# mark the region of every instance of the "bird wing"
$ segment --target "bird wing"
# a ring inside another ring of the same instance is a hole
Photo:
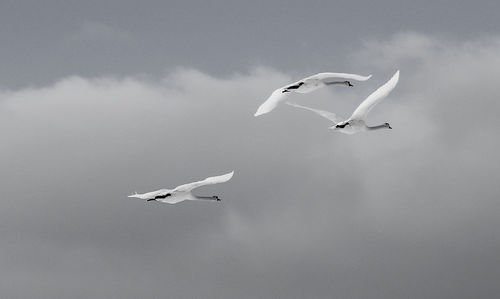
[[[344,73],[339,73],[326,72],[322,73],[319,73],[308,77],[303,79],[302,81],[313,80],[320,80],[331,79],[335,78],[350,79],[358,81],[365,81],[371,78],[372,75],[364,76],[356,74]]]
[[[173,196],[169,196],[164,198],[157,199],[157,201],[164,202],[162,203],[175,204],[184,201],[188,199],[188,197],[184,195],[185,196],[177,196],[174,194]]]
[[[336,124],[342,121],[342,119],[335,114],[331,112],[326,111],[312,108],[304,106],[289,102],[286,103],[289,105],[298,108],[300,108],[311,111],[327,119],[328,119]]]
[[[365,119],[369,111],[379,102],[384,98],[394,89],[398,82],[399,78],[399,69],[392,77],[392,78],[367,97],[356,109],[353,113],[350,119],[354,119],[363,120]]]
[[[265,114],[271,111],[282,101],[286,98],[287,94],[283,92],[284,88],[282,87],[280,88],[275,90],[264,103],[261,104],[254,115],[254,116],[258,116],[264,114]]]
[[[211,177],[209,177],[201,181],[185,184],[179,186],[174,189],[173,188],[173,192],[188,192],[192,190],[201,186],[215,184],[226,182],[231,179],[234,173],[234,171],[231,172],[223,175]]]
[[[303,82],[307,84],[314,84],[315,81],[322,81],[326,79],[336,78],[349,79],[360,81],[365,81],[369,79],[372,75],[364,76],[355,74],[345,73],[338,73],[326,72],[324,73],[320,73],[310,76],[298,81],[279,88],[275,90],[263,104],[261,104],[254,115],[254,116],[258,116],[267,113],[271,111],[282,101],[287,98],[287,94],[282,91],[287,87]],[[308,91],[316,90],[314,88]]]

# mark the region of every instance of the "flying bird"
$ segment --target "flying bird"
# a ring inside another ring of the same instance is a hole
[[[343,73],[330,73],[319,73],[302,79],[298,81],[277,89],[274,91],[264,103],[260,105],[254,116],[265,114],[273,110],[278,104],[286,99],[289,92],[308,93],[318,89],[324,86],[333,85],[340,85],[353,86],[350,81],[330,81],[336,78],[357,80],[358,81],[367,81],[372,75],[364,76],[355,74]]]
[[[201,181],[185,184],[178,186],[173,189],[162,189],[155,191],[139,194],[137,193],[127,196],[133,198],[137,198],[148,201],[156,201],[165,203],[174,204],[186,200],[207,200],[222,201],[218,196],[200,196],[194,195],[191,191],[196,188],[207,185],[216,184],[226,182],[232,178],[234,171],[220,176],[209,177]]]
[[[329,128],[345,134],[352,134],[364,131],[383,129],[393,129],[388,122],[380,125],[371,127],[366,125],[365,120],[367,115],[372,108],[389,94],[394,89],[398,82],[399,78],[399,69],[392,77],[392,78],[367,97],[356,109],[353,113],[350,118],[344,121],[334,113],[303,106],[293,103],[288,102],[286,104],[299,108],[311,111],[335,123],[336,124]]]

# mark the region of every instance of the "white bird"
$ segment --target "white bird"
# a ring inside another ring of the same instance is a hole
[[[352,134],[364,131],[388,128],[386,129],[393,129],[388,122],[381,125],[371,127],[366,125],[365,120],[367,115],[370,110],[393,90],[397,84],[399,79],[399,69],[392,77],[392,78],[367,97],[356,109],[353,113],[350,118],[344,121],[334,113],[317,109],[307,107],[292,103],[287,102],[287,104],[295,107],[305,109],[314,112],[323,117],[326,118],[335,123],[336,124],[329,128],[345,134]]]
[[[211,200],[220,201],[220,198],[217,196],[196,196],[190,192],[194,189],[202,186],[221,183],[229,181],[232,177],[234,173],[234,171],[231,172],[220,176],[209,177],[201,181],[185,184],[178,186],[173,189],[161,189],[159,190],[141,194],[137,194],[137,193],[127,196],[133,198],[137,198],[148,201],[157,201],[165,203],[174,204],[186,200]]]
[[[350,81],[327,81],[335,78],[350,79],[360,81],[366,81],[373,75],[364,76],[355,74],[343,73],[327,73],[319,73],[302,79],[298,81],[279,88],[274,91],[264,103],[260,105],[254,116],[258,116],[270,112],[281,102],[285,100],[288,92],[308,93],[327,85],[342,85],[353,86]]]

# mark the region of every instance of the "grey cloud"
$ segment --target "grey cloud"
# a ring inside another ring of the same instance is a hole
[[[387,40],[367,42],[351,62],[369,65],[375,77],[352,88],[321,90],[307,97],[294,96],[294,101],[348,115],[362,99],[381,84],[401,65],[401,82],[389,97],[371,112],[368,123],[390,122],[394,130],[349,136],[336,135],[327,129],[329,124],[318,116],[284,106],[263,117],[253,118],[253,112],[274,88],[299,76],[264,67],[218,78],[194,69],[178,69],[160,80],[129,77],[67,78],[45,87],[4,91],[0,93],[0,154],[5,158],[0,173],[3,184],[0,217],[2,244],[0,255],[2,296],[11,297],[61,297],[280,298],[471,298],[491,298],[500,293],[497,281],[500,270],[498,225],[499,197],[498,140],[496,109],[499,45],[495,37],[459,42],[416,33],[400,33]],[[227,184],[203,188],[199,193],[217,193],[224,199],[221,205],[189,202],[173,206],[151,204],[126,198],[127,193],[171,186],[234,169],[235,177]]]

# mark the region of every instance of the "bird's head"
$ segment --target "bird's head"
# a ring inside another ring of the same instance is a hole
[[[350,81],[344,81],[344,85],[345,84],[348,86],[352,87],[353,85],[353,83],[352,85]]]
[[[384,124],[388,129],[392,129],[392,128],[389,123],[384,123]]]
[[[221,199],[217,196],[212,196],[213,199],[217,201],[221,201]]]

